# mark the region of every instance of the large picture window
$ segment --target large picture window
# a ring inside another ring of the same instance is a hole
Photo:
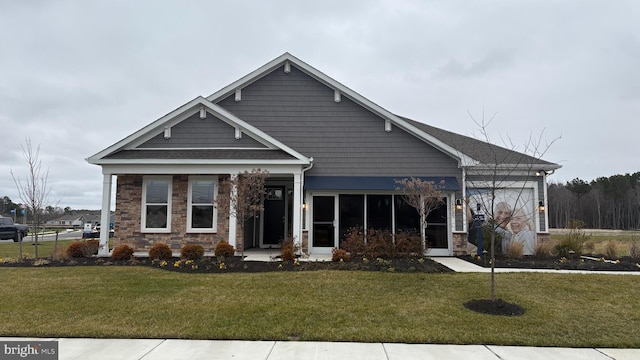
[[[143,186],[141,223],[143,232],[170,232],[170,220],[169,216],[171,212],[171,186],[172,182],[170,177],[154,177],[144,177]]]
[[[215,205],[215,201],[217,194],[217,177],[202,177],[189,177],[187,221],[188,223],[187,230],[190,232],[215,232],[217,228],[217,211]]]

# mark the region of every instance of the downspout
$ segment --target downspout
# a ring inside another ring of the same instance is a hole
[[[302,204],[297,204],[299,210],[301,207],[303,212],[304,213],[306,209],[303,208],[302,207],[303,206],[301,205],[305,203],[304,190],[304,186],[305,172],[313,168],[314,164],[313,161],[314,161],[313,157],[310,157],[309,160],[310,163],[308,167],[302,169],[301,173],[300,186],[300,192],[301,190],[300,198],[302,202]],[[300,216],[300,223],[301,221],[300,228],[301,234],[299,235],[302,235],[302,230],[304,229],[304,223],[305,222],[302,220],[306,218],[304,216]],[[301,236],[300,240],[299,253],[298,255],[302,256],[302,236]]]

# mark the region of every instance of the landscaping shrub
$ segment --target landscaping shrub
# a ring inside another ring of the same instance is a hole
[[[426,249],[423,249],[422,239],[420,234],[416,232],[398,232],[395,237],[396,238],[395,249],[396,256],[404,257],[415,256],[423,256]]]
[[[366,249],[365,254],[373,258],[385,258],[387,259],[395,257],[395,249],[391,233],[387,230],[369,229],[367,233]]]
[[[555,254],[560,257],[567,257],[572,255],[579,256],[583,254],[586,241],[590,238],[585,233],[580,227],[575,227],[570,230],[569,234],[563,237],[560,241],[555,247]],[[580,222],[574,220],[574,226],[579,226]]]
[[[184,246],[183,246],[181,250],[181,257],[182,259],[191,260],[197,260],[201,259],[204,255],[204,249],[201,245],[193,244],[188,244]]]
[[[635,240],[631,242],[629,246],[629,251],[630,257],[638,259],[639,257],[640,259],[640,245],[638,241]]]
[[[337,262],[341,261],[346,262],[350,261],[351,257],[349,253],[344,249],[337,248],[333,248],[332,251],[332,261]]]
[[[348,252],[349,252],[352,257],[365,255],[366,247],[363,228],[361,227],[351,227],[347,232],[344,237],[342,241],[342,248]]]
[[[281,242],[280,245],[281,257],[282,261],[292,261],[296,259],[296,257],[295,253],[297,249],[294,245],[293,239],[288,239],[288,240]]]
[[[220,241],[216,246],[214,250],[214,253],[216,257],[220,257],[227,258],[233,257],[235,254],[235,250],[233,246],[227,242],[225,241]]]
[[[548,241],[542,242],[538,241],[535,245],[534,250],[534,256],[540,259],[544,259],[545,258],[550,257],[553,249],[553,245],[552,243]]]
[[[524,255],[524,244],[523,242],[515,241],[511,241],[507,246],[506,253],[507,257],[514,259],[521,259]]]
[[[149,251],[149,258],[152,260],[170,260],[172,257],[172,251],[168,245],[163,243],[156,243]]]
[[[604,254],[607,258],[612,259],[617,259],[618,257],[618,243],[614,240],[610,240],[605,243],[604,252]]]
[[[595,252],[595,243],[591,241],[587,241],[584,245],[584,252],[582,253],[589,254],[594,254]]]
[[[89,248],[86,242],[82,241],[77,241],[70,243],[66,250],[66,253],[69,258],[80,258],[89,257]]]
[[[86,241],[88,254],[91,255],[97,255],[99,250],[100,242],[99,240],[91,239],[93,240],[88,240]]]
[[[130,260],[133,256],[134,250],[129,246],[125,244],[124,244],[117,246],[113,251],[111,257],[114,260]]]

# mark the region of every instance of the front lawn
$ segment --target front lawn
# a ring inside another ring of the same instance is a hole
[[[213,274],[184,274],[145,267],[89,266],[44,268],[0,268],[3,290],[0,295],[3,313],[0,329],[0,336],[228,339],[245,339],[389,342],[590,347],[640,347],[640,289],[638,276],[535,274],[497,274],[497,293],[503,299],[523,306],[527,312],[521,317],[497,317],[469,311],[462,306],[467,300],[487,298],[489,289],[489,274],[438,274],[332,271]]]

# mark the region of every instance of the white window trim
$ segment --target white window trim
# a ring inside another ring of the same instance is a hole
[[[141,203],[141,232],[146,233],[171,233],[171,222],[172,218],[171,214],[172,202],[172,176],[143,176],[142,196]],[[167,208],[167,228],[146,228],[146,212],[147,205],[146,201],[147,181],[151,180],[164,180],[168,181]]]
[[[186,226],[187,230],[187,233],[217,233],[217,229],[218,211],[215,202],[217,198],[219,188],[217,176],[189,176],[188,182],[187,217],[187,222]],[[212,205],[213,207],[213,211],[212,228],[192,228],[191,223],[192,225],[192,186],[193,182],[200,180],[214,180],[214,192],[213,196],[214,202]]]

